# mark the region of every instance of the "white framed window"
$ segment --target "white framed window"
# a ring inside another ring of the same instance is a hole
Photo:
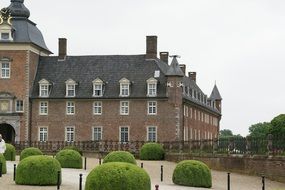
[[[24,112],[24,104],[23,100],[16,100],[15,105],[15,111],[18,112]]]
[[[40,142],[44,142],[48,141],[48,128],[46,127],[39,127],[39,134],[38,139]]]
[[[48,102],[46,101],[40,101],[39,104],[39,115],[48,115]]]
[[[124,97],[128,97],[130,94],[130,81],[128,79],[124,78],[119,81],[120,85],[120,96]]]
[[[121,101],[120,104],[120,115],[129,115],[129,101]]]
[[[74,115],[75,113],[75,103],[72,101],[67,101],[66,104],[66,114],[69,115]]]
[[[92,83],[93,83],[93,96],[96,97],[102,97],[103,95],[103,81],[100,79],[99,78],[95,79]]]
[[[100,101],[95,101],[93,104],[93,114],[96,115],[102,115],[102,102]]]
[[[65,141],[70,142],[74,142],[75,140],[75,127],[74,127],[69,126],[65,128]]]
[[[155,101],[148,101],[148,115],[156,115],[157,113],[157,102]]]
[[[147,80],[147,96],[153,97],[157,96],[157,80],[155,78],[151,78]]]
[[[129,140],[129,127],[127,126],[122,126],[121,128],[120,126],[119,136],[120,142],[128,142]]]
[[[92,140],[95,141],[101,141],[102,140],[103,132],[103,127],[101,126],[97,127],[93,127]]]
[[[9,79],[10,77],[10,69],[11,71],[10,67],[10,63],[8,61],[5,61],[1,62],[1,78]]]
[[[42,97],[48,97],[49,95],[49,90],[50,82],[45,79],[43,79],[39,81],[39,96]]]
[[[187,105],[184,105],[184,116],[188,117],[189,116],[188,107]]]
[[[70,79],[65,82],[66,84],[66,97],[75,97],[76,95],[76,89],[75,87],[77,84],[74,80]]]
[[[155,126],[148,126],[147,129],[147,141],[156,142],[157,140],[157,127]]]

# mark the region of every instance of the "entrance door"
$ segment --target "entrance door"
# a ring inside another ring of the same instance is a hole
[[[2,138],[6,141],[4,142],[11,143],[15,141],[15,133],[14,129],[11,125],[7,124],[0,124],[0,134],[2,134]]]

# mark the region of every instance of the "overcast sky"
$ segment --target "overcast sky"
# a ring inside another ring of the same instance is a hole
[[[62,37],[68,38],[68,55],[129,54],[145,54],[145,35],[158,35],[158,51],[168,51],[172,54],[177,54],[181,56],[179,63],[187,65],[187,71],[197,71],[197,84],[209,96],[216,80],[220,92],[223,98],[223,115],[221,123],[221,129],[230,129],[235,133],[246,135],[250,125],[258,122],[269,121],[275,116],[281,113],[285,113],[285,6],[285,0],[80,0],[25,0],[25,4],[29,9],[31,13],[30,19],[36,23],[43,34],[47,45],[51,51],[57,54],[57,38]],[[1,0],[1,7],[10,5],[10,0]]]

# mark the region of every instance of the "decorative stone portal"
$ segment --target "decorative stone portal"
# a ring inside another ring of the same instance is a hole
[[[0,133],[5,141],[5,142],[9,143],[17,141],[19,141],[20,133],[20,117],[18,116],[0,116]]]

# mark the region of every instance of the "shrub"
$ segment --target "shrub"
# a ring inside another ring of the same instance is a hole
[[[2,163],[2,174],[6,174],[7,173],[6,164],[6,160],[3,154],[0,154],[0,163]]]
[[[22,160],[27,157],[37,155],[43,155],[42,151],[40,149],[32,147],[28,148],[24,148],[26,149],[22,150],[20,156],[20,160]]]
[[[61,151],[57,153],[55,159],[57,159],[61,165],[62,168],[76,168],[81,169],[82,167],[82,158],[80,154],[77,151],[69,149],[64,149],[66,150],[61,150]]]
[[[177,164],[177,165],[173,173],[172,179],[174,184],[187,186],[196,187],[203,187],[210,188],[212,185],[212,181],[211,172],[207,165],[202,162],[193,160],[186,160]]]
[[[114,151],[112,152],[111,152],[104,158],[103,163],[114,162],[125,162],[129,163],[134,164],[136,165],[136,161],[134,156],[130,153],[126,151]]]
[[[67,146],[63,148],[63,150],[68,149],[74,150],[77,151],[82,157],[83,153],[82,150],[81,150],[75,146]]]
[[[16,174],[16,181],[15,179],[16,184],[25,185],[37,185],[41,186],[48,185],[56,185],[57,181],[58,171],[61,171],[61,167],[59,162],[55,159],[51,157],[40,155],[36,156],[31,156],[22,160],[18,165],[17,167]]]
[[[163,160],[164,158],[165,152],[162,146],[163,145],[161,145],[157,143],[147,143],[143,145],[140,151],[140,159],[143,160]]]
[[[13,161],[15,161],[16,155],[16,150],[14,146],[10,144],[7,144],[6,142],[6,150],[4,154],[6,160]]]
[[[87,177],[85,185],[85,190],[123,190],[121,189],[128,190],[151,190],[151,184],[149,175],[147,174],[145,170],[138,167],[133,164],[121,162],[111,162],[98,166],[92,170]]]

